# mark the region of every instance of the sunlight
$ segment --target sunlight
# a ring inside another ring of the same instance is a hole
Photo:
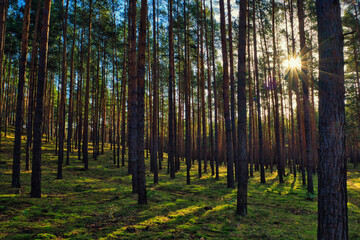
[[[290,58],[285,60],[284,62],[284,66],[288,69],[301,69],[301,61],[300,57],[292,57]]]

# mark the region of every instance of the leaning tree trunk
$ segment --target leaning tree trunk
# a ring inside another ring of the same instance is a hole
[[[348,239],[347,191],[346,184],[346,180],[347,168],[345,156],[345,103],[344,72],[343,39],[341,21],[341,10],[339,1],[316,0],[316,5],[318,24],[319,60],[319,180],[318,185],[319,189],[318,198],[318,239]]]

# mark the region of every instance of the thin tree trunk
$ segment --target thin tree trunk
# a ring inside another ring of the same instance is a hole
[[[239,116],[238,125],[238,135],[239,141],[238,146],[239,152],[238,165],[239,163],[238,182],[237,205],[236,213],[242,216],[247,215],[247,193],[248,171],[247,153],[246,130],[246,123],[247,119],[246,112],[246,24],[247,4],[247,0],[241,0],[240,4],[239,17],[239,26],[238,65],[238,112]]]
[[[169,121],[168,119],[169,129],[168,128],[169,133],[168,135],[169,143],[168,160],[170,164],[170,178],[173,179],[175,178],[175,174],[174,151],[174,142],[173,144],[174,136],[174,130],[173,125],[174,121],[173,116],[174,118],[173,107],[173,81],[175,73],[174,66],[174,52],[173,29],[173,5],[172,0],[169,0],[169,91]]]
[[[64,151],[65,127],[65,115],[66,101],[67,79],[67,34],[68,10],[69,0],[67,0],[66,10],[65,11],[65,16],[63,12],[62,13],[63,17],[62,22],[63,20],[63,52],[62,69],[61,92],[59,116],[58,115],[59,121],[59,141],[58,162],[58,166],[57,179],[62,179],[62,168]]]
[[[257,109],[258,127],[259,147],[259,153],[260,171],[261,183],[265,183],[266,182],[265,177],[264,165],[263,152],[263,142],[262,131],[261,112],[260,99],[259,78],[258,68],[257,49],[256,34],[255,13],[255,0],[253,0],[253,17],[252,21],[253,21],[254,42],[254,66],[255,70],[256,90],[257,94],[256,98],[257,104]]]
[[[37,61],[38,47],[37,37],[38,35],[38,24],[40,16],[40,12],[41,4],[42,1],[38,0],[38,3],[36,11],[36,17],[33,36],[33,41],[31,59],[30,77],[29,84],[29,95],[28,116],[27,123],[26,127],[27,131],[26,156],[25,163],[26,161],[26,171],[30,171],[30,151],[32,139],[33,131],[33,116],[34,108],[35,100],[34,102],[35,82],[35,62]],[[0,100],[1,98],[1,89],[0,91]],[[0,113],[1,111],[1,103],[0,105]],[[0,128],[0,133],[1,131],[1,126]]]
[[[14,148],[13,160],[12,183],[12,187],[20,188],[20,171],[21,149],[21,140],[23,120],[24,90],[25,81],[26,73],[27,57],[28,49],[28,40],[30,20],[31,0],[26,0],[25,3],[24,17],[23,21],[22,36],[22,45],[20,58],[19,69],[18,89],[16,111],[15,137]]]
[[[70,75],[70,82],[69,103],[69,107],[68,126],[67,147],[67,152],[66,165],[69,165],[69,156],[72,150],[72,146],[73,118],[73,99],[74,79],[74,58],[75,52],[76,32],[76,20],[77,4],[77,0],[75,0],[74,5],[75,3],[74,12],[74,17],[73,36],[73,40],[71,52]]]
[[[84,106],[85,104],[84,117],[83,138],[83,155],[84,169],[88,171],[88,141],[89,115],[89,106],[90,80],[90,76],[91,56],[91,40],[92,20],[92,0],[90,0],[89,17],[89,33],[88,46],[87,67],[87,75],[86,84],[85,99]]]
[[[234,184],[233,161],[233,146],[232,137],[231,124],[229,104],[229,84],[228,61],[228,57],[226,37],[225,21],[224,0],[219,0],[220,8],[220,17],[221,39],[222,50],[223,64],[223,90],[224,112],[226,139],[226,151],[227,173],[227,188],[234,188]]]
[[[147,14],[147,0],[141,0],[140,25],[139,33],[138,52],[138,57],[137,64],[138,62],[137,82],[138,80],[137,89],[137,105],[137,114],[138,118],[137,125],[137,145],[138,149],[137,158],[137,178],[138,201],[139,204],[147,204],[146,187],[145,162],[144,155],[144,123],[145,119],[144,114],[145,114],[144,107],[145,83],[145,54],[146,50]]]

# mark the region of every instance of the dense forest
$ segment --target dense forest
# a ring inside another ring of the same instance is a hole
[[[360,47],[360,2],[355,0],[56,0],[0,0],[0,239],[281,239],[360,239],[360,131]]]

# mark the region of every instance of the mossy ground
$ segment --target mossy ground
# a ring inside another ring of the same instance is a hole
[[[317,199],[310,200],[305,187],[302,186],[300,178],[294,179],[292,175],[287,175],[284,184],[279,185],[276,173],[266,172],[267,184],[259,184],[259,173],[256,171],[254,178],[249,178],[248,195],[248,215],[244,217],[236,216],[236,189],[226,189],[226,167],[220,167],[220,180],[216,181],[210,174],[205,174],[200,180],[197,176],[197,166],[193,166],[191,174],[191,185],[186,185],[186,174],[184,166],[176,175],[176,179],[170,180],[165,168],[159,172],[159,184],[153,185],[152,174],[147,171],[147,182],[148,204],[139,206],[137,202],[137,195],[131,193],[131,178],[127,173],[127,167],[116,168],[113,164],[112,153],[109,149],[95,161],[91,159],[89,171],[83,171],[82,164],[75,155],[71,156],[70,166],[64,167],[63,180],[56,180],[57,158],[54,154],[54,143],[43,143],[42,191],[44,196],[40,199],[29,198],[31,172],[21,171],[21,189],[11,189],[11,176],[13,137],[10,133],[7,138],[2,137],[2,149],[0,153],[0,239],[316,239],[317,223]],[[360,239],[360,171],[349,166],[348,181],[349,239]],[[316,176],[314,185],[317,186]]]

